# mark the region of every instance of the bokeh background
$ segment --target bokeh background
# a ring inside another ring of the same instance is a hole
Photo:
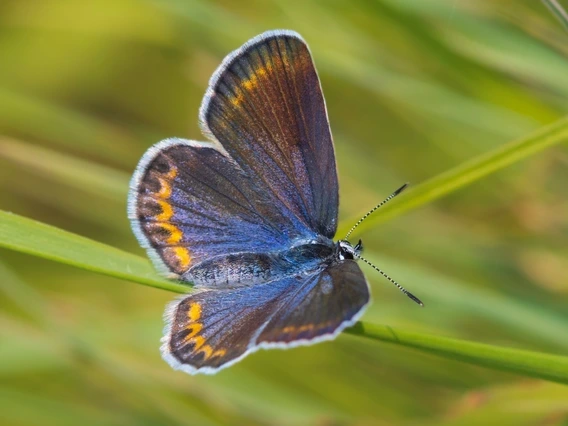
[[[142,255],[131,232],[125,213],[128,179],[141,155],[152,144],[171,135],[201,140],[196,114],[210,75],[227,53],[266,29],[287,28],[300,32],[310,45],[321,78],[335,141],[340,178],[341,220],[344,227],[407,180],[416,184],[568,114],[568,34],[541,3],[533,0],[409,0],[307,1],[105,0],[1,0],[0,5],[0,208]],[[0,422],[4,425],[509,425],[566,425],[568,387],[480,368],[345,334],[333,342],[286,351],[261,351],[215,376],[191,376],[172,370],[159,356],[163,308],[173,294],[0,249]],[[425,301],[427,308],[420,309],[365,265],[375,301],[363,318],[367,322],[499,345],[563,354],[568,351],[568,197],[568,152],[562,144],[470,185],[436,202],[364,232],[367,256]]]

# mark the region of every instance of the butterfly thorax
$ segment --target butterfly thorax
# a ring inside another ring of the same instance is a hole
[[[194,283],[197,287],[220,289],[261,284],[291,276],[297,276],[305,274],[311,274],[326,267],[333,262],[340,259],[339,255],[338,244],[334,244],[331,240],[298,245],[287,250],[270,253],[240,253],[215,257],[202,262],[189,270],[183,278]]]

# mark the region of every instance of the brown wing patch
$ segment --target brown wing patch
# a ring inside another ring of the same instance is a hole
[[[149,168],[141,183],[140,190],[143,195],[139,196],[138,207],[138,219],[150,243],[158,252],[164,262],[177,274],[182,274],[188,270],[191,264],[191,254],[187,247],[179,245],[183,238],[183,230],[172,221],[176,208],[171,201],[173,186],[178,173],[178,168],[170,162],[167,156],[162,154],[157,156]]]

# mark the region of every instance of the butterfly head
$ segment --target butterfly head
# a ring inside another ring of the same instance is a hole
[[[365,219],[382,206],[401,193],[409,185],[406,183],[395,191],[383,201],[374,207],[357,222],[355,224],[346,235],[345,239],[338,241],[336,248],[337,257],[339,260],[352,259],[357,258],[369,265],[386,278],[413,301],[421,306],[425,306],[418,298],[408,291],[371,262],[360,255],[363,249],[362,241],[360,240],[354,247],[347,240],[352,233]]]
[[[339,260],[352,259],[359,256],[363,249],[362,241],[360,240],[354,247],[350,242],[346,240],[340,240],[337,244],[337,255]]]

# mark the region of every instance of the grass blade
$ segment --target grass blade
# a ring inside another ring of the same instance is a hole
[[[72,233],[26,218],[8,212],[0,211],[0,247],[6,248],[59,262],[102,274],[180,293],[187,292],[188,286],[160,278],[155,272],[150,262],[140,257]]]
[[[560,22],[567,31],[568,29],[568,14],[557,0],[543,0],[543,2],[550,11]]]
[[[128,280],[158,288],[181,293],[187,291],[188,287],[174,282],[164,280],[156,276],[149,262],[139,257],[77,235],[13,214],[0,211],[0,246],[52,260],[110,276]],[[411,347],[448,358],[461,360],[472,364],[568,384],[568,358],[477,343],[397,330],[388,327],[364,323],[359,323],[347,332],[355,335]]]
[[[564,117],[556,122],[540,129],[528,137],[506,144],[443,173],[421,184],[409,189],[368,218],[357,229],[353,234],[359,234],[366,229],[370,229],[378,224],[400,215],[410,210],[437,199],[462,187],[516,162],[520,161],[548,147],[568,140],[568,117]],[[341,236],[349,230],[349,226],[356,222],[360,217],[344,221],[337,234]]]
[[[536,352],[503,347],[419,333],[414,333],[396,329],[386,326],[358,322],[355,326],[345,332],[354,335],[413,348],[438,355],[446,358],[463,361],[472,364],[503,371],[507,371],[519,374],[561,383],[568,384],[568,357],[547,354]]]

